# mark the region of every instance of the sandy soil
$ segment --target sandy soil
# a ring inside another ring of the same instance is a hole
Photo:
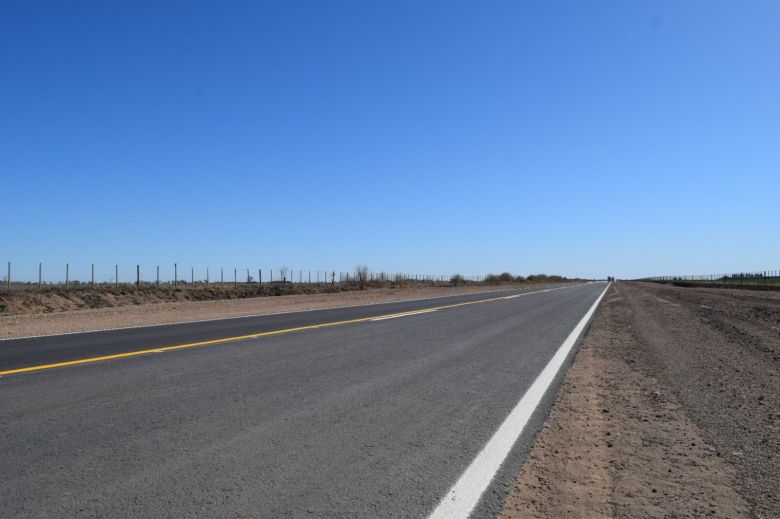
[[[730,290],[683,288],[646,284],[620,283],[613,286],[599,310],[557,398],[550,415],[507,500],[502,518],[533,517],[780,517],[777,490],[780,480],[778,349],[780,345],[780,294]]]
[[[430,287],[370,289],[362,291],[294,295],[224,300],[156,303],[66,311],[62,312],[0,316],[0,338],[8,338],[114,328],[252,315],[328,308],[463,294],[506,290],[514,286],[464,286],[460,287]]]

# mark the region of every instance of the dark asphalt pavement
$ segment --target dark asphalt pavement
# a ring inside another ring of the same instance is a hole
[[[84,365],[0,377],[0,442],[3,454],[0,476],[0,517],[426,517],[470,463],[606,286],[598,283],[379,321],[371,321]],[[1,369],[139,349],[424,308],[499,295],[491,294],[261,317],[0,342]],[[553,394],[552,389],[474,514],[487,517],[499,509],[505,489],[546,414]]]
[[[422,309],[456,303],[493,298],[517,293],[537,291],[546,287],[527,287],[522,289],[387,303],[309,311],[224,319],[196,322],[48,336],[0,341],[0,372],[18,368],[116,354],[120,353],[265,332],[273,330],[340,321]]]

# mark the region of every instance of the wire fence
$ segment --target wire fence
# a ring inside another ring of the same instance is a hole
[[[686,275],[676,275],[654,276],[643,278],[640,280],[666,283],[683,284],[708,284],[728,286],[745,285],[780,285],[780,270],[762,270],[764,271],[743,272],[720,274]]]
[[[27,264],[23,275],[16,276],[14,263],[8,260],[1,288],[10,291],[16,289],[41,289],[50,288],[73,289],[89,287],[116,288],[208,288],[212,287],[280,285],[288,284],[295,285],[344,285],[429,284],[450,283],[454,275],[436,274],[372,272],[365,267],[358,267],[355,271],[331,270],[293,269],[288,267],[266,268],[183,267],[177,263],[169,266],[136,264],[130,267],[118,264],[98,268],[97,264],[81,265],[75,271],[69,263],[56,266],[46,266],[40,262],[32,268]],[[481,283],[485,281],[485,276],[457,276],[458,283]]]

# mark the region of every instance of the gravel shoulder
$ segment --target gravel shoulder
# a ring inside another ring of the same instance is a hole
[[[477,293],[486,293],[520,287],[500,285],[492,287],[479,286],[387,288],[329,293],[305,294],[239,299],[153,303],[124,306],[96,308],[49,313],[35,313],[0,316],[0,338],[13,338],[40,335],[153,325],[202,320],[332,308],[342,306],[352,306]]]
[[[780,482],[780,385],[778,355],[780,348],[780,294],[736,290],[683,288],[641,283],[614,283],[599,310],[559,393],[550,415],[507,498],[502,518],[533,517],[780,517],[777,489]]]

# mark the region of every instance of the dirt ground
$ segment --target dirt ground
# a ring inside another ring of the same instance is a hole
[[[308,310],[426,298],[472,293],[488,292],[518,287],[502,285],[493,287],[479,286],[386,288],[330,293],[305,294],[221,300],[151,303],[101,308],[92,308],[59,312],[33,313],[0,316],[0,338],[8,338],[134,326],[148,325],[294,311]],[[540,290],[550,285],[539,285]],[[534,289],[534,285],[525,285]]]
[[[702,288],[687,288],[641,283],[614,283],[599,310],[561,389],[547,422],[508,496],[502,518],[535,517],[731,517],[780,518],[780,431],[780,293]]]
[[[11,290],[0,288],[0,316],[30,314],[43,314],[97,308],[144,305],[158,303],[177,303],[195,301],[216,301],[297,295],[330,294],[334,293],[360,291],[367,289],[393,289],[447,287],[451,285],[420,280],[400,283],[368,281],[362,289],[357,282],[321,283],[293,283],[267,282],[263,284],[253,283],[242,283],[182,284],[176,287],[166,284],[159,287],[146,283],[138,287],[127,283],[117,286],[102,284],[92,287],[83,283],[69,287],[46,285],[40,288],[34,285],[13,286]],[[473,288],[477,284],[468,284]]]

